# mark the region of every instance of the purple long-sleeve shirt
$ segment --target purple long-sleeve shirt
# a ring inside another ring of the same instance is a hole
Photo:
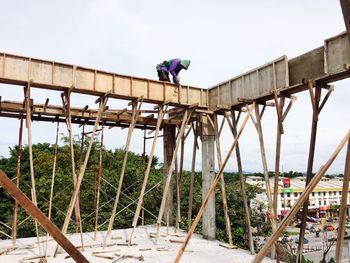
[[[180,59],[176,58],[177,59],[173,59],[170,64],[168,68],[168,70],[172,76],[173,78],[173,82],[176,83],[177,83],[176,80],[178,74],[181,69],[182,68],[178,65],[180,65],[181,61]]]

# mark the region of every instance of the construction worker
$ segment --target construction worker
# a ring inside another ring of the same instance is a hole
[[[160,81],[166,81],[170,82],[169,73],[171,74],[173,79],[173,83],[178,84],[179,84],[180,80],[179,76],[178,75],[182,68],[183,69],[187,70],[191,62],[190,60],[181,60],[177,58],[169,60],[157,65],[156,67],[158,75]]]

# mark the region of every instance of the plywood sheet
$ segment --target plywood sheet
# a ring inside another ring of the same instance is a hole
[[[78,89],[82,89],[92,91],[94,90],[95,76],[95,72],[92,70],[81,68],[77,68],[75,74],[75,87]]]
[[[4,78],[11,79],[13,79],[21,81],[28,81],[29,79],[28,73],[29,71],[29,59],[25,58],[18,57],[12,56],[7,56],[6,55],[5,60]]]
[[[139,97],[143,96],[143,98],[147,98],[148,97],[147,90],[148,82],[145,80],[143,80],[133,79],[132,84],[132,95],[136,97]]]
[[[114,75],[101,72],[97,72],[96,74],[95,89],[99,91],[104,92],[112,91],[113,89],[113,76]]]
[[[73,67],[71,66],[66,65],[62,64],[55,64],[54,68],[53,79],[53,84],[57,86],[64,87],[70,87],[74,86],[75,83],[73,81]]]
[[[165,100],[170,100],[172,102],[178,102],[179,96],[179,86],[166,84],[165,89]]]
[[[330,74],[334,74],[344,70],[344,65],[346,64],[350,64],[350,46],[348,37],[346,33],[346,31],[338,36],[325,40],[325,60],[326,58],[325,69],[326,73]]]
[[[30,70],[31,68],[30,77],[29,77],[34,83],[38,83],[46,85],[51,85],[53,80],[52,79],[52,72],[53,68],[52,63],[47,62],[39,61],[32,60],[31,63]]]
[[[163,100],[163,84],[158,82],[154,82],[150,81],[149,92],[149,97],[155,100]]]
[[[126,96],[131,96],[131,78],[127,77],[120,76],[116,76],[115,79],[115,90],[116,94]]]

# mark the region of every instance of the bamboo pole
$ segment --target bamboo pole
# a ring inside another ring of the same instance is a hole
[[[93,140],[90,140],[89,143],[86,153],[84,161],[80,168],[79,174],[70,202],[62,229],[62,234],[66,234],[71,216],[80,190],[81,185],[89,158],[93,142]],[[108,99],[108,97],[104,97],[100,100],[99,104],[100,103],[98,111],[93,129],[91,137],[94,138],[98,124],[99,124],[101,117],[102,114],[105,109],[106,104]],[[56,256],[59,248],[57,244],[57,246],[54,254],[54,258]]]
[[[120,175],[118,187],[114,204],[109,222],[109,223],[106,235],[104,241],[104,246],[106,246],[107,242],[107,240],[110,234],[113,227],[116,212],[120,196],[122,186],[126,168],[129,150],[132,135],[137,119],[139,115],[139,111],[142,104],[142,100],[139,104],[139,102],[133,103],[133,111],[132,120],[129,127],[128,132],[126,144],[124,151],[124,158]]]
[[[270,213],[270,218],[272,229],[273,234],[276,230],[276,217],[274,212],[272,196],[269,178],[268,172],[268,168],[266,154],[263,134],[259,109],[259,105],[255,103],[255,113],[256,121],[255,125],[258,133],[260,149],[261,158],[263,167],[267,198],[268,202],[268,210]],[[275,257],[275,252],[274,247],[271,252],[271,258],[274,259]]]
[[[202,215],[210,197],[215,189],[218,182],[223,171],[226,166],[229,159],[234,149],[243,130],[244,129],[251,114],[252,108],[248,108],[248,112],[243,122],[241,127],[238,132],[237,135],[226,156],[221,167],[218,172],[215,178],[204,199],[197,215],[191,226],[185,239],[174,261],[174,263],[178,263],[180,260],[194,231]],[[254,107],[255,103],[254,102],[252,107]]]
[[[189,199],[188,214],[188,227],[190,227],[192,222],[192,215],[193,197],[194,188],[195,170],[196,159],[197,145],[198,132],[197,128],[193,127],[194,139],[192,154],[191,172],[190,179]]]
[[[28,82],[27,86],[25,88],[25,93],[26,115],[26,123],[28,140],[29,158],[30,171],[31,183],[31,194],[32,202],[33,202],[35,206],[37,206],[36,185],[35,181],[34,168],[33,156],[32,141],[31,117],[32,112],[31,111],[30,89],[31,82]],[[38,223],[35,219],[35,227],[38,245],[39,254],[43,253],[41,251],[39,233]]]
[[[129,239],[129,246],[132,242],[133,234],[135,229],[137,226],[137,224],[143,201],[150,172],[154,155],[155,150],[158,136],[160,129],[161,124],[164,116],[164,111],[163,106],[159,106],[157,123],[154,137],[152,143],[150,154],[148,160],[147,166],[143,182],[141,189],[139,198],[132,225],[133,229]]]
[[[17,200],[20,205],[26,210],[35,221],[40,223],[43,228],[56,240],[75,261],[81,263],[90,263],[71,242],[67,239],[63,233],[61,233],[59,229],[53,224],[51,222],[37,207],[34,203],[30,201],[28,197],[18,188],[16,186],[3,172],[4,171],[0,170],[0,183],[4,188],[13,198]]]
[[[249,245],[251,254],[255,254],[253,237],[251,225],[250,214],[248,203],[248,200],[245,188],[245,177],[244,179],[242,164],[240,151],[239,142],[237,142],[237,144],[235,148],[236,154],[236,159],[239,177],[240,179],[240,189],[243,200],[243,202],[245,213],[245,220],[247,225],[249,241]],[[233,123],[230,122],[228,116],[226,116],[227,120],[234,137],[234,139],[237,135],[238,118],[236,118],[234,110],[231,110],[231,115],[232,121]]]
[[[308,185],[311,180],[313,176],[312,172],[313,168],[315,152],[316,139],[317,135],[318,120],[318,116],[319,112],[318,111],[319,103],[321,95],[321,87],[316,88],[315,96],[313,96],[313,82],[309,80],[308,84],[309,88],[310,96],[313,112],[310,140],[309,149],[307,169],[306,186]],[[299,236],[299,240],[304,240],[306,224],[306,219],[308,211],[308,200],[303,204],[301,224]],[[298,242],[298,262],[302,261],[301,260],[303,249],[303,242]]]
[[[180,171],[176,172],[176,188],[177,204],[177,208],[176,225],[175,232],[176,232],[180,229],[181,217],[181,194],[183,167],[184,152],[185,140],[185,136],[182,136],[181,140],[180,149],[180,159],[179,170]]]
[[[287,226],[289,222],[298,212],[302,204],[306,202],[309,196],[318,183],[327,171],[342,149],[347,141],[349,140],[350,136],[350,130],[349,130],[334,151],[327,161],[319,170],[306,187],[297,201],[293,206],[288,214],[282,221],[276,231],[267,241],[259,252],[254,259],[252,263],[260,263],[264,258]]]
[[[173,171],[172,172],[174,166],[180,142],[185,130],[185,128],[192,114],[193,109],[189,112],[187,109],[184,113],[180,130],[176,139],[175,149],[174,150],[171,163],[168,167],[168,173],[166,178],[167,178],[164,188],[163,193],[162,200],[161,204],[157,221],[157,232],[159,235],[159,230],[161,223],[163,215],[167,197],[169,189]]]
[[[273,199],[273,208],[275,212],[275,216],[277,216],[278,196],[278,187],[279,179],[280,171],[279,173],[280,167],[280,163],[281,143],[281,139],[282,135],[281,128],[283,125],[284,118],[279,116],[282,116],[282,113],[284,105],[285,97],[280,97],[279,102],[280,103],[275,104],[277,109],[276,110],[278,112],[277,124],[276,145],[275,166],[274,184]]]
[[[227,197],[226,193],[224,176],[223,173],[220,177],[220,184],[222,200],[224,212],[225,224],[226,228],[226,232],[228,239],[230,245],[233,245],[230,217],[229,218],[228,210]],[[214,115],[214,124],[212,121],[209,115],[208,116],[209,121],[213,124],[215,135],[216,147],[219,170],[222,165],[221,148],[219,134],[217,115]]]
[[[48,219],[51,220],[52,205],[53,195],[54,186],[55,178],[56,167],[57,157],[58,142],[59,132],[59,122],[57,122],[56,134],[55,141],[54,157],[53,162],[52,176],[51,183],[49,201],[49,206],[48,215]],[[46,236],[45,249],[45,258],[47,258],[48,242],[49,233],[48,232]]]
[[[77,181],[76,171],[75,160],[74,145],[73,136],[74,138],[71,120],[71,109],[70,96],[70,92],[68,91],[64,93],[64,94],[66,101],[65,100],[64,105],[66,116],[66,123],[69,136],[70,151],[71,159],[71,163],[73,182],[73,191],[75,190],[75,186]],[[81,218],[80,207],[80,202],[79,198],[78,198],[74,205],[74,210],[76,222],[76,232],[78,229],[80,236],[82,250],[84,250],[84,246],[83,233]]]
[[[16,185],[19,189],[20,181],[21,167],[22,147],[23,127],[23,122],[22,113],[20,116],[19,139],[18,140],[17,163],[16,178]],[[18,203],[16,199],[14,201],[13,224],[12,225],[12,240],[13,244],[16,244],[17,232],[18,211]]]
[[[95,221],[94,236],[94,240],[96,240],[97,236],[98,225],[99,213],[99,206],[100,194],[101,182],[102,172],[103,166],[102,168],[103,154],[103,149],[104,131],[104,127],[102,123],[102,127],[100,141],[99,162],[99,165],[97,179],[97,189],[95,207]]]
[[[348,144],[347,149],[345,166],[343,180],[343,185],[341,199],[340,212],[339,219],[339,223],[337,235],[336,250],[336,254],[335,258],[337,263],[341,263],[342,261],[342,256],[344,240],[345,223],[346,221],[347,211],[348,192],[349,188],[350,172],[350,140],[348,140]]]

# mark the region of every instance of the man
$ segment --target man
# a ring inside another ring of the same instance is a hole
[[[157,69],[158,76],[160,81],[166,81],[170,82],[169,73],[171,74],[173,79],[173,83],[178,84],[179,84],[180,80],[178,76],[179,72],[183,69],[187,70],[191,62],[190,60],[181,60],[177,58],[169,60],[157,65],[156,69]]]

